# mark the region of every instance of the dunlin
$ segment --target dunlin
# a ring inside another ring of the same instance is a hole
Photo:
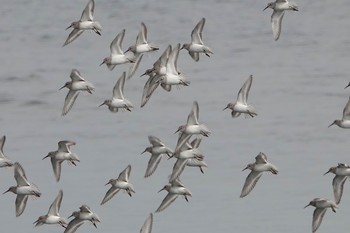
[[[313,213],[312,228],[312,232],[316,232],[316,231],[319,227],[326,212],[327,208],[331,208],[333,212],[336,212],[336,208],[338,208],[338,207],[334,202],[324,198],[314,198],[309,204],[304,207],[305,208],[309,206],[313,206],[316,207],[316,208]]]
[[[81,17],[79,21],[72,22],[70,26],[66,28],[66,30],[72,27],[73,31],[70,33],[63,46],[67,45],[73,41],[78,37],[86,30],[91,30],[98,34],[99,35],[101,35],[101,32],[102,28],[99,22],[93,20],[93,16],[94,12],[95,4],[94,0],[90,0],[83,11]]]
[[[213,54],[212,50],[202,42],[202,33],[205,23],[205,18],[202,18],[197,24],[193,30],[191,34],[191,43],[182,45],[181,49],[187,49],[189,53],[193,60],[198,61],[199,61],[199,53],[203,53],[207,56],[210,57],[209,53],[210,54]]]
[[[96,223],[101,221],[97,214],[91,211],[90,207],[86,206],[88,205],[83,205],[79,208],[81,210],[77,211],[74,211],[70,217],[74,217],[74,219],[70,221],[65,230],[64,233],[74,233],[83,223],[87,222],[91,222],[94,226],[96,229],[97,227]]]
[[[128,165],[119,175],[117,179],[110,179],[106,185],[110,184],[112,185],[105,195],[101,203],[101,205],[102,205],[108,201],[116,194],[121,190],[125,190],[131,198],[133,192],[134,193],[135,193],[133,185],[129,182],[129,178],[131,170],[131,165]]]
[[[43,158],[44,159],[50,157],[53,170],[57,183],[60,179],[61,173],[61,165],[63,161],[67,161],[70,164],[72,164],[76,166],[76,162],[80,162],[79,158],[77,154],[71,152],[70,148],[71,146],[76,144],[75,142],[66,140],[64,140],[58,142],[58,149],[55,151],[49,152],[48,155]]]
[[[159,48],[153,46],[148,43],[147,38],[147,30],[146,26],[142,21],[140,31],[136,39],[136,44],[129,47],[125,52],[131,51],[135,54],[137,54],[159,50]]]
[[[223,110],[227,109],[231,109],[232,110],[231,115],[233,117],[239,117],[243,112],[247,118],[248,115],[249,116],[253,117],[258,115],[257,114],[253,106],[247,104],[249,103],[247,103],[249,92],[252,84],[253,78],[252,74],[250,76],[247,81],[246,81],[238,92],[237,101],[233,102],[230,102]]]
[[[172,50],[172,48],[170,44],[167,48],[154,64],[152,68],[146,70],[141,76],[145,75],[149,75],[149,77],[147,81],[144,86],[143,93],[141,101],[141,107],[143,107],[148,101],[153,93],[159,85],[160,83],[160,79],[161,77],[166,75],[168,59]],[[161,82],[161,87],[168,92],[171,91],[171,85],[164,82],[162,84]]]
[[[274,9],[273,10],[273,12],[271,16],[272,32],[273,32],[274,39],[276,42],[279,38],[281,33],[281,27],[282,21],[285,11],[285,10],[289,10],[298,11],[298,7],[297,5],[286,0],[275,0],[277,1],[273,2],[268,3],[268,4],[264,10],[268,8]]]
[[[64,191],[60,190],[57,196],[53,202],[50,206],[47,214],[39,217],[33,224],[35,224],[35,226],[40,226],[44,224],[59,224],[66,229],[67,221],[65,218],[59,216],[59,212],[63,196],[63,192]]]
[[[164,85],[180,85],[187,86],[191,83],[190,82],[186,80],[185,76],[181,73],[178,70],[177,64],[180,47],[180,44],[177,44],[172,50],[169,56],[166,67],[166,74],[161,76],[160,77],[157,81]]]
[[[271,173],[276,175],[278,172],[277,168],[272,164],[267,161],[267,157],[264,153],[260,152],[255,158],[255,163],[251,163],[246,166],[242,171],[249,169],[251,170],[250,174],[248,175],[246,179],[240,195],[241,198],[247,196],[253,189],[260,178],[262,176],[263,172],[271,172]]]
[[[171,45],[167,45],[169,46],[164,51],[161,56],[157,59],[152,68],[146,70],[141,76],[147,75],[152,76],[152,74],[156,74],[165,75],[166,73],[166,65],[170,54],[172,50],[172,49]]]
[[[126,55],[122,50],[121,48],[123,39],[124,39],[125,33],[125,29],[124,29],[119,33],[118,33],[114,40],[111,42],[110,47],[110,56],[105,58],[104,59],[100,66],[104,64],[106,64],[109,70],[113,70],[116,65],[127,63],[134,62],[132,59],[127,56]]]
[[[342,196],[345,182],[350,174],[350,165],[342,163],[340,163],[335,167],[331,167],[324,175],[328,173],[332,173],[336,175],[335,176],[333,179],[332,183],[335,200],[335,204],[339,204]]]
[[[193,104],[190,114],[189,114],[187,119],[187,123],[184,125],[179,126],[176,132],[175,133],[179,132],[181,133],[176,147],[175,149],[175,153],[177,153],[182,146],[187,142],[192,135],[199,135],[203,136],[208,137],[211,133],[206,125],[199,123],[199,106],[197,101],[194,101]]]
[[[96,223],[100,223],[101,221],[99,217],[96,213],[92,211],[90,207],[84,204],[80,208],[79,206],[79,211],[74,211],[68,218],[72,217],[76,218],[80,220],[87,221],[91,222],[94,226],[96,229],[97,227]],[[79,221],[76,221],[75,224],[79,223]],[[75,219],[71,220],[74,221],[74,220]]]
[[[124,86],[126,77],[126,73],[124,71],[123,73],[116,83],[113,89],[113,95],[111,99],[107,100],[106,100],[100,105],[99,106],[107,105],[110,111],[113,112],[118,112],[119,109],[124,109],[131,112],[131,110],[133,107],[132,103],[127,99],[124,96]]]
[[[198,149],[201,139],[196,139],[191,143],[191,145],[187,142],[180,148],[178,152],[173,155],[177,160],[174,165],[173,168],[172,174],[170,176],[169,181],[170,183],[174,181],[180,176],[188,162],[190,160],[202,161],[204,157],[201,151]]]
[[[157,209],[156,212],[160,212],[167,208],[168,206],[176,200],[179,195],[183,195],[187,202],[188,201],[188,197],[186,196],[192,196],[191,192],[187,189],[185,187],[180,181],[178,179],[166,185],[160,190],[158,191],[160,192],[164,190],[168,191],[168,193],[160,205]]]
[[[40,197],[41,195],[40,191],[37,186],[30,182],[29,182],[27,178],[24,170],[20,163],[16,162],[15,164],[14,162],[14,176],[16,180],[17,184],[17,186],[11,186],[8,190],[3,193],[4,194],[8,192],[12,192],[17,195],[15,202],[16,208],[16,217],[20,216],[23,212],[25,209],[27,201],[29,196],[33,196]]]
[[[146,148],[142,153],[148,152],[151,153],[151,157],[149,160],[146,171],[144,177],[148,177],[152,175],[154,173],[160,162],[163,154],[167,154],[168,156],[172,156],[173,151],[169,148],[158,138],[154,136],[148,136],[149,142],[153,145],[151,146]]]
[[[343,116],[341,120],[334,120],[334,122],[327,127],[330,127],[333,125],[336,125],[342,128],[350,128],[350,97],[346,105],[343,110]]]
[[[86,91],[91,94],[94,90],[94,86],[83,78],[80,73],[77,69],[73,69],[71,72],[70,77],[72,81],[66,82],[64,86],[60,88],[60,90],[66,87],[70,90],[65,98],[64,105],[62,113],[62,116],[66,115],[71,109],[74,103],[80,92],[81,91]]]

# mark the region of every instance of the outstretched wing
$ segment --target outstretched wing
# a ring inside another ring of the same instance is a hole
[[[240,195],[241,198],[247,196],[253,189],[260,178],[262,176],[263,172],[261,172],[251,171],[249,175],[248,175],[246,179]]]
[[[272,32],[273,32],[274,40],[277,41],[279,39],[281,31],[281,27],[282,21],[284,14],[284,9],[283,11],[279,10],[274,10],[272,15],[271,16]]]

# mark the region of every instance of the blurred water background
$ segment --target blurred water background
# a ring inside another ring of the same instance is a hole
[[[143,178],[149,156],[139,154],[149,145],[147,135],[155,135],[170,147],[175,148],[177,137],[174,133],[178,126],[185,123],[194,100],[199,101],[199,118],[213,133],[202,141],[201,149],[209,166],[204,175],[195,168],[187,168],[180,178],[193,195],[188,203],[180,197],[168,209],[154,216],[153,232],[271,232],[310,232],[313,208],[302,209],[314,197],[333,198],[332,175],[321,175],[339,162],[349,163],[349,131],[336,127],[326,128],[335,119],[340,119],[350,91],[343,89],[349,81],[350,21],[348,1],[298,1],[300,12],[286,12],[279,41],[273,41],[270,22],[271,10],[262,11],[268,2],[262,1],[195,0],[163,1],[158,0],[136,1],[96,0],[95,17],[103,26],[101,37],[92,32],[84,32],[75,42],[61,48],[70,31],[63,30],[79,17],[86,4],[86,0],[67,1],[39,0],[35,1],[15,0],[5,2],[1,7],[0,50],[1,69],[0,76],[0,134],[8,137],[3,151],[9,158],[22,164],[29,180],[37,184],[43,196],[36,200],[30,199],[22,216],[15,218],[14,194],[6,194],[0,197],[0,224],[3,232],[64,232],[60,226],[43,226],[35,229],[32,223],[41,215],[45,215],[60,188],[64,193],[60,214],[67,217],[82,204],[87,204],[103,219],[97,230],[90,224],[83,225],[77,232],[138,232],[149,212],[154,212],[167,193],[157,193],[166,183],[174,162],[164,158],[154,175],[147,179]],[[215,51],[211,57],[202,56],[196,64],[185,51],[181,51],[177,66],[190,81],[192,85],[167,93],[159,88],[145,107],[139,108],[143,88],[146,78],[137,77],[151,66],[168,44],[189,43],[191,30],[202,17],[207,18],[202,40]],[[131,112],[112,113],[98,105],[111,96],[113,86],[122,73],[128,69],[127,65],[118,66],[111,72],[104,66],[98,66],[109,53],[110,42],[125,27],[124,49],[134,43],[142,21],[148,26],[148,39],[160,47],[160,52],[145,54],[136,75],[125,83],[125,96],[134,103],[135,109]],[[250,195],[240,200],[239,195],[248,171],[240,172],[261,151],[268,155],[268,159],[278,167],[280,172],[277,176],[265,174]],[[78,69],[83,77],[95,84],[96,92],[92,95],[81,93],[68,116],[60,117],[67,89],[57,91],[67,81],[72,68]],[[41,160],[50,151],[56,150],[58,140],[72,140],[78,143],[71,149],[82,159],[76,168],[63,163],[61,180],[56,184],[49,160]],[[232,119],[229,111],[222,111],[226,104],[236,98],[238,91],[250,74],[254,76],[249,101],[257,109],[259,116],[253,119]],[[349,183],[346,183],[343,198],[337,214],[328,211],[318,232],[346,232],[350,211]],[[130,180],[134,185],[137,193],[131,198],[124,193],[120,193],[103,206],[99,205],[108,188],[103,185],[111,178],[115,178],[129,163],[132,167]],[[15,183],[12,169],[0,169],[0,190],[4,191]]]

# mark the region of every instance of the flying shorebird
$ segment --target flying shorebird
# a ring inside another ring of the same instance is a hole
[[[164,51],[161,56],[157,59],[152,68],[146,70],[141,76],[147,75],[152,76],[152,74],[156,74],[165,75],[166,73],[166,65],[170,54],[172,50],[172,49],[171,45],[168,45],[168,46]]]
[[[75,218],[79,218],[77,219],[89,221],[97,228],[97,227],[96,223],[100,223],[101,221],[100,217],[96,214],[98,213],[93,212],[90,207],[86,205],[83,205],[79,207],[79,211],[74,211],[68,218],[74,217]]]
[[[285,10],[289,10],[298,11],[298,7],[296,4],[288,2],[287,0],[277,0],[274,2],[270,2],[264,9],[265,11],[268,7],[269,8],[273,9],[273,12],[271,16],[272,30],[275,42],[276,41],[279,39],[281,32],[281,27],[282,21],[285,11]]]
[[[198,156],[194,158],[191,158],[187,159],[186,167],[187,166],[194,167],[198,167],[203,175],[204,173],[203,167],[207,168],[208,166],[204,160],[204,156]],[[198,148],[201,142],[202,138],[196,138],[190,143],[189,144],[191,148]]]
[[[121,190],[125,190],[131,198],[133,192],[134,193],[135,193],[133,185],[129,182],[129,178],[131,170],[131,165],[128,165],[119,175],[117,179],[110,179],[106,185],[110,184],[112,185],[105,195],[101,203],[101,205],[102,205],[108,201],[116,194]]]
[[[124,38],[125,34],[125,29],[124,29],[119,33],[118,33],[114,40],[111,42],[110,47],[110,56],[103,59],[102,63],[100,65],[106,64],[109,70],[113,70],[116,65],[133,62],[135,61],[133,60],[126,55],[122,50],[121,48],[122,42]]]
[[[336,208],[338,208],[338,207],[334,202],[324,198],[314,198],[309,204],[304,207],[305,208],[309,206],[313,206],[316,207],[316,208],[313,213],[312,228],[312,232],[316,232],[316,231],[319,227],[326,212],[327,208],[331,208],[333,212],[336,212]]]
[[[253,117],[258,115],[257,114],[253,106],[247,104],[249,103],[247,103],[249,92],[252,84],[253,78],[252,74],[250,76],[247,81],[246,81],[238,92],[237,101],[233,102],[230,102],[223,110],[227,109],[231,109],[232,110],[231,115],[233,118],[238,117],[243,113],[244,113],[246,117],[249,116]]]
[[[101,35],[101,32],[102,28],[99,22],[93,20],[93,16],[94,12],[95,4],[94,0],[90,0],[83,11],[80,20],[73,22],[72,22],[70,26],[66,28],[66,30],[72,27],[73,27],[73,31],[71,32],[63,45],[64,46],[72,42],[78,37],[86,30],[91,30],[98,34],[99,35]]]
[[[88,221],[92,223],[96,229],[97,227],[96,223],[101,221],[97,214],[91,211],[90,207],[87,206],[87,205],[82,205],[79,209],[81,210],[77,211],[74,211],[71,216],[70,216],[67,218],[74,217],[74,219],[70,221],[65,230],[64,233],[73,233],[84,223]]]
[[[198,135],[202,136],[209,137],[210,133],[211,133],[207,127],[206,125],[199,123],[198,119],[199,117],[199,106],[197,101],[194,101],[193,104],[190,114],[189,114],[187,119],[187,123],[184,125],[179,126],[176,132],[175,133],[179,132],[181,133],[177,143],[177,145],[175,149],[175,153],[179,152],[179,150],[189,139],[192,135]]]
[[[324,175],[331,173],[335,174],[335,176],[333,179],[332,183],[335,200],[335,204],[339,204],[342,196],[345,182],[350,174],[350,165],[342,163],[338,163],[338,165],[334,167],[331,167]]]
[[[174,181],[179,178],[188,162],[193,163],[196,161],[203,161],[204,157],[202,153],[198,148],[201,141],[201,138],[196,138],[190,144],[186,142],[179,150],[178,152],[173,154],[171,157],[173,157],[178,158],[173,167],[173,170],[170,176],[169,181],[170,183]]]
[[[17,186],[11,186],[8,190],[3,193],[4,194],[8,192],[12,192],[17,195],[15,202],[16,208],[16,217],[20,216],[23,212],[25,209],[28,198],[30,195],[33,196],[40,197],[41,195],[40,191],[37,186],[32,183],[29,182],[27,178],[24,170],[20,163],[16,162],[15,164],[14,162],[14,176],[16,180],[17,184]]]
[[[8,159],[5,155],[3,149],[6,139],[6,138],[5,134],[4,136],[0,138],[0,167],[9,167],[13,166],[13,162]]]
[[[149,142],[153,145],[151,146],[146,148],[141,154],[147,152],[151,153],[151,157],[149,160],[146,171],[144,176],[145,178],[150,176],[154,173],[160,162],[163,154],[167,154],[170,158],[173,152],[170,148],[166,147],[164,143],[158,138],[154,136],[148,136]]]
[[[66,140],[64,140],[58,142],[58,148],[56,151],[52,151],[48,153],[49,154],[42,159],[44,159],[50,157],[53,170],[57,183],[60,179],[61,173],[61,165],[63,161],[67,161],[69,163],[67,164],[72,164],[76,166],[76,162],[80,162],[79,158],[77,154],[71,152],[70,148],[71,146],[76,144],[75,142]]]
[[[246,166],[242,171],[249,169],[251,170],[250,174],[248,175],[246,179],[240,195],[241,198],[247,196],[253,189],[260,178],[263,174],[263,172],[268,172],[268,171],[275,175],[279,173],[276,167],[272,164],[267,161],[267,157],[264,153],[260,152],[255,158],[255,163],[251,163]]]
[[[205,23],[205,18],[202,18],[197,24],[193,30],[192,29],[191,38],[191,43],[182,45],[181,49],[187,49],[189,53],[193,60],[198,61],[199,61],[199,53],[203,53],[207,56],[210,57],[209,53],[210,54],[213,54],[212,50],[202,42],[202,33]]]
[[[91,94],[94,90],[94,86],[83,78],[80,73],[77,69],[73,69],[70,75],[71,81],[67,82],[66,82],[64,86],[60,88],[60,90],[66,87],[70,90],[65,98],[64,107],[63,106],[62,116],[66,115],[71,109],[74,103],[80,92],[81,91],[86,91]]]
[[[176,179],[176,180],[166,185],[160,190],[157,192],[160,192],[164,190],[168,191],[168,193],[160,205],[157,209],[156,212],[160,212],[167,208],[168,206],[176,200],[179,195],[185,196],[184,197],[185,199],[188,203],[188,197],[186,196],[192,196],[191,192],[181,183],[179,179]]]
[[[158,50],[160,49],[151,45],[147,42],[147,30],[146,26],[142,21],[140,31],[136,39],[136,44],[129,47],[125,52],[125,54],[130,51],[134,54],[134,56],[131,60],[133,61],[129,68],[127,75],[127,79],[130,79],[134,74],[140,63],[144,53]]]
[[[172,48],[170,44],[167,48],[154,64],[152,68],[146,70],[141,76],[148,75],[150,76],[144,86],[143,93],[141,101],[141,107],[143,107],[149,100],[151,96],[158,86],[159,86],[160,82],[158,81],[162,76],[166,75],[166,68],[168,60],[169,57],[172,50]],[[163,83],[161,83],[162,88],[167,91],[171,91],[171,85]]]
[[[334,120],[334,122],[327,127],[330,127],[333,125],[336,125],[340,127],[341,128],[350,128],[350,97],[346,105],[343,110],[343,116],[341,120]]]
[[[124,71],[122,75],[120,78],[119,78],[115,85],[113,89],[113,95],[111,99],[106,100],[100,105],[99,106],[107,105],[109,110],[112,112],[118,112],[119,109],[124,109],[131,112],[131,110],[133,107],[132,103],[127,99],[124,96],[124,86],[126,77],[126,73]]]
[[[135,54],[137,54],[154,51],[159,50],[159,48],[153,46],[148,43],[147,38],[147,30],[146,26],[142,21],[141,24],[141,28],[139,33],[137,36],[135,45],[130,46],[125,52],[131,51]]]
[[[165,75],[161,75],[156,82],[158,82],[164,85],[177,85],[177,86],[181,85],[186,86],[190,85],[190,82],[186,80],[185,76],[180,72],[179,71],[177,65],[178,57],[180,48],[180,44],[177,44],[172,50],[168,58],[166,66],[166,73]]]
[[[59,216],[59,211],[61,204],[61,203],[63,196],[63,192],[64,191],[60,190],[57,196],[53,202],[50,206],[50,207],[47,214],[39,217],[33,224],[35,224],[35,227],[40,226],[44,224],[59,224],[66,229],[67,221],[65,218]]]

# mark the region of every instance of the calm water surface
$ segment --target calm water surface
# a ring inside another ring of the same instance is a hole
[[[44,215],[61,188],[64,192],[60,214],[67,217],[82,204],[88,204],[103,219],[97,230],[90,224],[83,225],[77,232],[138,232],[149,212],[155,211],[167,193],[157,193],[166,183],[174,162],[163,160],[154,175],[147,179],[143,178],[149,156],[140,154],[149,144],[146,136],[154,134],[174,149],[178,137],[174,133],[178,126],[184,123],[195,99],[200,103],[200,120],[212,130],[212,136],[203,140],[201,147],[209,167],[203,176],[196,168],[186,169],[181,179],[194,195],[188,203],[181,197],[165,211],[154,216],[153,232],[228,232],[233,230],[239,232],[311,232],[312,208],[302,209],[314,197],[333,198],[331,183],[333,175],[321,176],[329,167],[341,162],[349,163],[349,131],[335,127],[326,128],[335,119],[339,119],[350,92],[343,89],[350,79],[349,72],[350,42],[348,29],[350,25],[350,6],[347,1],[298,1],[300,12],[287,12],[283,20],[282,34],[278,42],[273,41],[270,22],[271,10],[262,11],[268,2],[212,0],[194,1],[96,1],[95,17],[103,26],[101,37],[91,32],[84,32],[75,42],[61,48],[69,32],[64,30],[73,21],[78,19],[87,1],[58,1],[48,0],[30,1],[16,0],[5,3],[0,10],[3,25],[0,30],[1,85],[0,90],[0,134],[7,136],[5,152],[9,158],[22,164],[26,171],[28,179],[38,185],[43,194],[37,201],[30,199],[22,216],[15,218],[14,194],[7,194],[0,197],[2,232],[63,232],[61,227],[45,226],[35,229],[32,224],[40,215]],[[189,42],[192,29],[203,16],[207,19],[202,38],[215,52],[210,59],[202,55],[198,63],[193,62],[185,51],[180,53],[179,66],[183,74],[191,81],[191,85],[168,93],[158,89],[143,109],[139,108],[145,78],[138,78],[161,54],[153,53],[145,55],[136,75],[125,84],[125,94],[135,105],[133,112],[110,113],[107,109],[96,107],[112,95],[112,89],[117,79],[129,66],[118,66],[111,72],[104,66],[98,66],[109,53],[109,46],[115,35],[125,28],[124,50],[134,42],[142,20],[148,26],[149,40],[164,50],[168,44]],[[265,174],[250,195],[240,200],[239,195],[248,172],[240,172],[262,150],[280,170],[278,176]],[[67,116],[60,117],[66,90],[57,91],[68,79],[72,68],[78,69],[84,77],[97,87],[93,95],[82,93]],[[49,160],[41,160],[50,151],[57,149],[57,141],[66,139],[76,141],[77,145],[71,149],[80,156],[81,161],[76,168],[63,164],[61,181],[56,184]],[[257,108],[259,116],[253,119],[232,119],[229,112],[221,110],[236,96],[239,89],[251,73],[255,76],[248,101]],[[132,198],[121,192],[103,207],[99,205],[108,188],[103,185],[111,178],[116,177],[129,164],[133,165],[130,178],[137,192]],[[343,232],[347,230],[350,211],[349,185],[346,184],[340,208],[336,214],[328,211],[318,232]],[[15,184],[12,169],[0,169],[0,191]]]

